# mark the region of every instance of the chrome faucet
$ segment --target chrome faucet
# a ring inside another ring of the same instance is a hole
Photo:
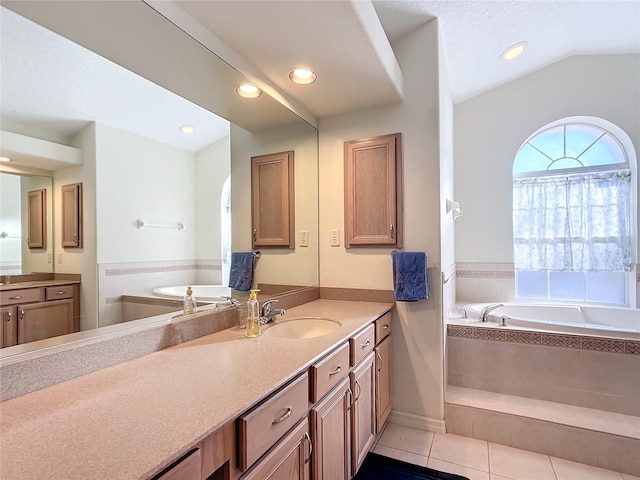
[[[480,321],[483,322],[487,322],[488,318],[488,314],[492,311],[500,307],[501,307],[505,306],[501,303],[499,304],[495,304],[484,307],[481,312],[480,317]]]
[[[260,324],[263,325],[273,320],[276,315],[280,315],[284,316],[286,313],[286,309],[271,309],[271,304],[279,301],[275,298],[274,300],[270,300],[263,303],[261,309],[260,320]]]

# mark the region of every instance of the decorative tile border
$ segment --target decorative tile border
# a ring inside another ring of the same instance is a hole
[[[576,335],[570,335],[542,332],[534,332],[512,329],[505,330],[500,328],[480,327],[457,325],[447,325],[447,335],[451,337],[469,338],[473,339],[504,342],[530,344],[566,348],[570,348],[594,351],[634,355],[640,355],[640,341],[611,339],[607,338]]]
[[[462,278],[485,279],[514,279],[515,275],[513,271],[480,270],[456,270],[456,278]]]

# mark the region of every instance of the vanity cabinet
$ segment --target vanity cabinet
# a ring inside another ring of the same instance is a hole
[[[2,324],[0,327],[0,348],[9,347],[17,344],[17,307],[0,307],[0,316]]]
[[[252,167],[251,179],[252,189],[252,247],[280,247],[293,248],[295,239],[294,184],[294,151],[288,151],[266,155],[251,157]]]
[[[351,389],[354,395],[351,413],[351,438],[352,472],[356,473],[373,444],[376,436],[375,393],[375,354],[371,351],[365,359],[352,370],[350,374]]]
[[[201,480],[201,452],[200,448],[196,448],[160,475],[154,478],[156,480]]]
[[[335,389],[313,407],[311,411],[311,423],[313,435],[314,452],[313,457],[313,479],[349,479],[351,470],[351,415],[352,395],[349,377],[344,375],[342,380]]]
[[[307,417],[297,424],[295,428],[282,439],[267,455],[242,477],[242,480],[307,480],[311,478],[310,471],[312,451],[312,447],[309,430],[309,423]]]
[[[345,213],[345,244],[347,248],[360,246],[373,247],[402,247],[403,242],[402,185],[402,138],[400,133],[365,139],[350,141],[344,143]]]
[[[391,387],[392,345],[391,333],[392,321],[392,312],[387,313],[375,321],[376,337],[376,346],[374,350],[376,358],[376,379],[375,386],[376,400],[375,404],[376,412],[376,433],[379,434],[391,411]]]
[[[75,332],[79,330],[79,284],[69,284],[67,285],[56,285],[5,290],[0,293],[2,308],[2,347],[26,343]]]

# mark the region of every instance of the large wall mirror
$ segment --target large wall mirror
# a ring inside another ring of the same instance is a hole
[[[5,177],[23,179],[49,178],[51,194],[49,242],[43,258],[47,271],[12,251],[0,249],[0,267],[4,276],[10,263],[22,265],[10,274],[40,271],[81,274],[81,331],[118,324],[126,328],[126,297],[151,295],[154,287],[191,284],[226,284],[226,268],[229,252],[251,250],[251,157],[290,149],[295,151],[295,197],[296,231],[309,231],[309,246],[286,249],[262,249],[255,271],[256,283],[286,288],[318,285],[318,149],[316,129],[265,93],[255,99],[242,99],[235,94],[235,86],[246,81],[245,77],[144,2],[7,2],[2,5],[2,58],[1,125],[3,137],[2,155],[12,157],[12,162],[0,164],[2,191],[1,230],[22,237],[16,212],[5,211]],[[79,182],[83,184],[83,248],[68,249],[60,246],[60,186]],[[58,147],[69,150],[71,159],[41,153]],[[195,130],[190,136],[179,131],[180,125],[193,125]]]

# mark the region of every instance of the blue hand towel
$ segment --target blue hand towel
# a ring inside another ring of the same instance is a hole
[[[397,301],[417,301],[429,298],[427,275],[427,254],[424,252],[392,252],[393,273],[395,297]]]
[[[228,286],[236,290],[243,291],[248,291],[252,288],[255,256],[253,252],[233,252],[231,258],[231,262],[229,282]]]

